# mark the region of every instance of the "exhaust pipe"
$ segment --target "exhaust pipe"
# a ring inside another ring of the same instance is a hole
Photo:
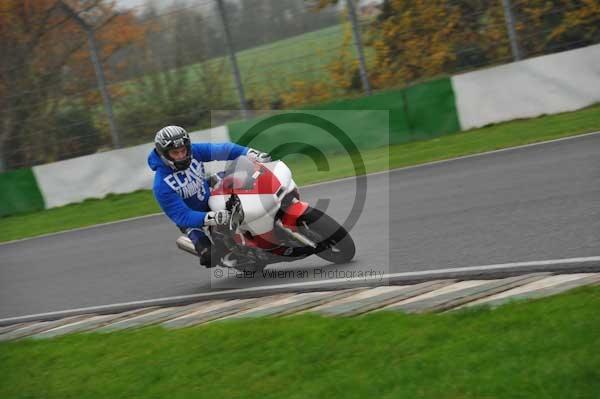
[[[190,239],[186,236],[181,236],[177,238],[176,243],[178,248],[193,255],[197,256],[197,253],[195,248],[193,244]]]

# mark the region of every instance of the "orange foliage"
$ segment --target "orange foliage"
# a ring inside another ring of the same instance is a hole
[[[375,62],[370,69],[372,85],[379,88],[401,85],[417,80],[431,78],[440,74],[450,74],[465,70],[512,61],[504,13],[501,2],[433,0],[389,0],[380,21],[373,24],[371,30],[372,40],[371,44],[376,53]],[[600,42],[600,0],[511,0],[516,22],[518,41],[526,56],[546,54]]]
[[[332,91],[329,85],[323,82],[314,82],[296,81],[292,83],[292,90],[289,92],[281,95],[284,107],[293,107],[324,102],[331,99],[333,95]]]
[[[352,29],[350,23],[345,23],[343,29],[343,39],[338,54],[333,61],[328,64],[327,68],[330,78],[323,81],[294,81],[291,86],[291,90],[281,96],[284,107],[295,107],[310,104],[321,103],[333,99],[338,93],[342,94],[351,91],[353,83],[353,78],[358,69],[359,62],[352,51]],[[318,49],[316,50],[320,57],[325,55]]]
[[[513,7],[516,11],[517,29],[521,46],[528,56],[542,54],[552,51],[558,51],[597,43],[600,39],[600,0],[514,0]]]
[[[334,86],[347,92],[352,89],[353,79],[359,66],[359,62],[356,56],[352,52],[353,39],[351,23],[345,23],[343,30],[343,39],[339,54],[328,66],[328,69]]]
[[[6,55],[1,62],[3,72],[0,78],[0,92],[7,89],[8,82],[30,85],[32,76],[44,79],[54,79],[65,72],[65,66],[74,75],[63,86],[67,93],[86,87],[94,87],[95,81],[94,69],[91,63],[86,33],[78,24],[61,9],[58,0],[1,0],[0,5],[0,38],[2,53]],[[95,34],[102,60],[106,60],[117,51],[125,46],[143,40],[145,28],[137,24],[132,14],[122,13],[113,18],[114,10],[104,4],[102,11],[105,15],[105,23],[101,23]]]
[[[376,87],[381,87],[397,85],[414,80],[424,75],[431,76],[443,72],[446,65],[454,60],[453,43],[449,38],[455,32],[461,17],[457,8],[448,5],[446,0],[391,0],[390,4],[393,14],[378,27],[373,43],[376,53],[374,72],[371,77],[372,84]]]
[[[84,102],[89,106],[100,103],[94,70],[90,57],[86,33],[73,17],[62,8],[59,0],[0,0],[0,90],[0,107],[3,111],[0,117],[0,156],[8,166],[48,161],[53,157],[52,152],[58,153],[57,139],[46,132],[56,129],[58,112],[70,108],[64,104],[73,98],[72,103]],[[124,13],[115,16],[114,3],[94,0],[68,2],[96,12],[97,22],[95,35],[101,60],[105,61],[121,48],[142,39],[145,28],[137,24],[133,15]],[[20,154],[5,149],[18,145],[28,149]],[[22,133],[18,143],[11,143],[15,131]],[[110,78],[110,69],[105,67],[105,74]],[[120,92],[111,90],[112,94],[118,96]]]

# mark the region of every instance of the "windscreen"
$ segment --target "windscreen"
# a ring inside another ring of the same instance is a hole
[[[245,190],[252,189],[257,178],[260,174],[256,167],[256,165],[245,156],[241,156],[235,160],[228,163],[223,176],[223,187],[226,189],[241,189]]]

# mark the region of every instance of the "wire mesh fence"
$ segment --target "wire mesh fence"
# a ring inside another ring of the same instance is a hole
[[[167,124],[180,124],[191,130],[210,127],[210,109],[269,109],[288,108],[365,95],[367,89],[380,90],[402,87],[420,81],[594,44],[600,42],[600,0],[389,0],[356,2],[356,21],[350,20],[346,1],[270,0],[184,0],[161,7],[150,1],[42,0],[31,2],[8,0],[0,11],[1,48],[0,74],[0,170],[15,169],[151,141],[155,131]],[[104,84],[94,66],[89,35],[95,40]],[[239,81],[232,70],[232,55],[238,65]],[[103,101],[100,88],[105,88],[111,102]],[[228,47],[224,20],[231,35]],[[359,54],[365,54],[362,72]],[[114,116],[111,127],[109,108]],[[354,42],[358,31],[361,42]]]

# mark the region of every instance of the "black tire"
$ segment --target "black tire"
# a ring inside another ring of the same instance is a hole
[[[298,219],[297,223],[299,231],[318,244],[320,248],[316,255],[326,260],[336,264],[341,264],[346,263],[352,260],[355,254],[355,245],[353,240],[344,227],[340,226],[334,219],[317,209],[309,207],[307,211]]]

